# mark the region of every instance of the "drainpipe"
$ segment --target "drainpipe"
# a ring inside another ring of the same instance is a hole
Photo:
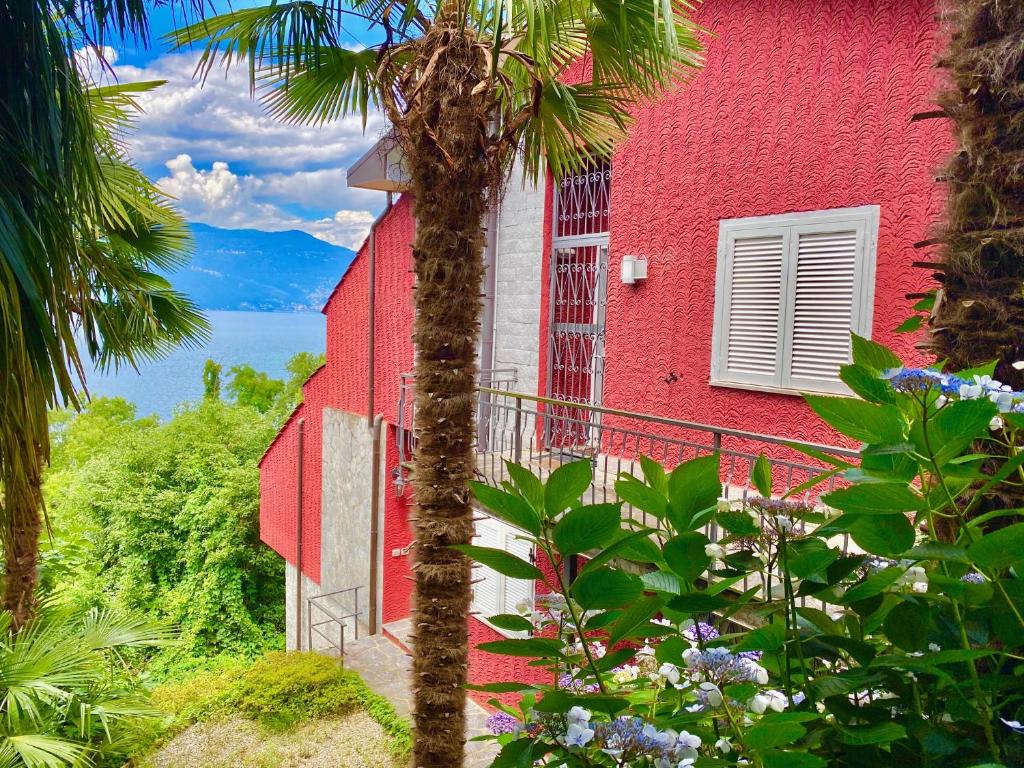
[[[369,299],[368,322],[368,394],[367,427],[372,430],[374,425],[375,397],[375,302],[376,292],[375,288],[376,234],[376,229],[391,210],[393,202],[392,193],[388,190],[386,207],[371,225],[368,243],[368,295]]]
[[[302,641],[302,593],[302,540],[303,518],[303,473],[304,451],[304,418],[300,418],[297,423],[297,441],[298,445],[297,462],[297,491],[296,506],[297,510],[296,525],[296,589],[295,593],[296,605],[296,650],[301,651]]]
[[[377,587],[379,564],[378,556],[379,538],[380,459],[381,433],[383,417],[379,414],[374,417],[372,432],[370,529],[370,547],[369,602],[368,615],[369,635],[377,634],[378,591]]]
[[[481,323],[480,368],[486,375],[481,375],[480,385],[485,386],[493,386],[494,351],[495,331],[497,234],[498,228],[498,204],[495,200],[485,218],[486,235],[484,253],[484,300]],[[488,427],[490,420],[490,397],[480,399],[480,408],[477,421],[477,444],[480,450],[488,450]]]

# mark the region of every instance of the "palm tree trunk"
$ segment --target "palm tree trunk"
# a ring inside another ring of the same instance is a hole
[[[14,472],[5,472],[0,510],[4,524],[3,539],[5,575],[3,608],[11,613],[13,629],[18,630],[30,620],[36,607],[35,590],[38,582],[39,544],[41,528],[42,494],[41,490],[42,458],[38,447],[29,440],[7,442],[20,442],[20,455],[8,456],[1,463]]]
[[[417,224],[414,246],[416,319],[414,329],[418,441],[412,477],[416,503],[415,600],[413,617],[414,765],[418,768],[457,768],[463,764],[465,733],[465,689],[468,661],[467,617],[470,602],[471,574],[469,560],[448,546],[469,542],[473,535],[473,516],[467,484],[474,471],[476,382],[481,303],[483,220],[491,180],[484,154],[488,138],[485,96],[471,92],[485,74],[483,58],[461,26],[440,20],[422,40],[419,72],[427,73],[399,128],[408,163]]]
[[[947,360],[950,370],[964,369],[997,360],[996,378],[1020,390],[1024,385],[1024,373],[1011,365],[1024,357],[1024,118],[1024,3],[1001,0],[958,0],[949,48],[940,64],[949,72],[950,85],[940,100],[946,114],[952,119],[959,147],[944,175],[949,187],[949,204],[942,238],[941,278],[944,297],[932,322],[932,347],[939,358]]]

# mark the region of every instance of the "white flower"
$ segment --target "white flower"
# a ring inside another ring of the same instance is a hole
[[[717,512],[724,513],[730,512],[732,508],[732,505],[729,499],[723,497],[718,499],[716,506]]]
[[[756,682],[761,685],[766,685],[769,681],[769,675],[767,670],[763,667],[751,661],[750,664],[752,666],[755,679]]]
[[[1002,429],[1004,425],[1003,419],[999,416],[995,416],[990,420],[989,427],[991,431]]]
[[[930,652],[936,653],[942,650],[941,646],[933,642],[928,644],[928,648]]]
[[[516,612],[522,615],[529,614],[533,612],[533,606],[531,601],[525,599],[518,602],[515,607]]]
[[[788,702],[786,698],[781,692],[774,690],[769,690],[758,694],[748,701],[747,707],[756,714],[763,714],[766,710],[770,709],[776,712],[782,712],[788,706]]]
[[[1008,720],[1004,718],[1000,718],[1003,723],[1013,730],[1018,733],[1024,733],[1024,725],[1020,721],[1014,720]]]
[[[588,724],[592,716],[591,712],[579,706],[574,706],[567,712],[567,720],[570,725],[584,725]]]
[[[714,745],[716,750],[723,753],[727,753],[732,751],[732,746],[729,738],[723,737],[717,740]]]
[[[928,578],[926,570],[920,566],[910,566],[895,584],[899,587],[909,587],[911,591],[922,594],[928,592]]]
[[[594,735],[594,730],[574,723],[569,725],[565,735],[563,743],[568,747],[583,747],[593,739]]]
[[[708,704],[713,707],[719,707],[723,702],[723,696],[721,691],[715,683],[706,682],[699,684],[699,689],[704,693]]]
[[[715,543],[707,544],[704,549],[705,555],[715,560],[720,560],[724,558],[726,554],[726,550],[720,545]]]
[[[614,672],[612,678],[615,683],[620,685],[637,680],[639,675],[639,667],[632,665],[625,665]]]
[[[658,674],[664,678],[673,685],[678,685],[680,678],[680,673],[678,667],[670,663],[665,663],[658,669]]]
[[[778,515],[776,518],[776,524],[779,530],[787,533],[793,529],[793,521],[789,517],[782,515]]]
[[[922,582],[918,581],[919,582],[914,582],[911,586],[913,592],[922,594],[928,592],[928,585],[927,581]]]
[[[655,652],[654,648],[646,644],[636,652],[636,656],[654,656]]]
[[[651,619],[652,624],[653,623],[661,626],[670,627],[672,626],[672,622],[668,619],[664,618],[655,618]]]
[[[682,652],[682,658],[687,667],[692,666],[692,661],[700,656],[700,650],[694,647],[690,647]]]
[[[960,399],[964,400],[973,399],[977,399],[981,397],[983,393],[983,389],[981,385],[975,384],[961,384],[959,390]]]

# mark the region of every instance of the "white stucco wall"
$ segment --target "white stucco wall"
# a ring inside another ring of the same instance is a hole
[[[369,621],[370,545],[373,435],[363,416],[332,409],[324,409],[322,442],[321,553],[321,584],[317,585],[303,574],[303,626],[307,628],[310,617],[305,599],[359,586],[359,619],[362,633]],[[296,569],[288,563],[286,574],[287,643],[289,648],[295,648],[295,587]],[[327,600],[329,610],[339,615],[351,612],[355,607],[351,593]],[[383,433],[380,448],[380,475],[378,487],[380,494],[385,488]],[[383,562],[383,534],[378,540],[378,564]],[[329,644],[314,634],[314,648],[326,648]],[[378,509],[378,520],[383,533],[383,496]],[[321,629],[334,637],[337,629],[333,626],[326,626]],[[314,609],[314,622],[328,618]],[[303,648],[308,647],[308,631],[303,631]],[[355,633],[346,631],[346,638],[352,638]],[[378,624],[381,603],[378,598]]]
[[[516,390],[531,394],[537,393],[538,379],[540,314],[541,301],[544,236],[544,188],[543,181],[536,187],[529,183],[524,186],[521,166],[516,165],[500,208],[497,239],[494,368],[515,367],[518,372]]]

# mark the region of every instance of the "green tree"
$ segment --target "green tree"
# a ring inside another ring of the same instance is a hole
[[[260,86],[273,113],[291,121],[319,123],[353,112],[366,115],[372,103],[383,107],[404,153],[418,225],[413,250],[417,287],[414,331],[417,423],[421,431],[412,474],[416,500],[414,680],[415,764],[424,768],[461,766],[464,740],[464,689],[468,657],[466,620],[470,598],[470,562],[450,546],[467,543],[474,533],[468,482],[473,473],[474,408],[480,319],[480,294],[484,213],[496,200],[516,156],[536,179],[547,165],[557,175],[596,156],[609,154],[629,123],[629,108],[638,100],[654,97],[698,64],[700,46],[685,3],[639,1],[489,0],[483,2],[404,0],[319,3],[297,0],[229,12],[179,31],[174,38],[181,46],[205,38],[204,70],[208,73],[216,63],[248,59],[253,87]],[[341,36],[346,18],[367,19],[383,32],[383,42],[357,51],[343,44]]]
[[[203,380],[204,395],[204,399],[219,399],[221,394],[221,375],[223,366],[217,363],[213,359],[208,359],[204,365],[202,376]]]
[[[252,366],[245,364],[232,366],[229,370],[231,379],[227,387],[228,395],[240,405],[251,407],[262,413],[266,413],[278,403],[285,391],[285,384],[282,380],[270,378],[265,372],[255,370]]]
[[[52,407],[81,404],[87,364],[133,365],[176,344],[202,337],[206,326],[196,308],[155,272],[179,264],[188,242],[188,231],[165,199],[128,160],[120,140],[137,94],[156,85],[89,87],[75,63],[74,46],[109,28],[145,32],[144,5],[138,0],[117,0],[80,6],[52,0],[4,1],[0,34],[0,258],[0,531],[5,563],[5,606],[11,613],[14,628],[24,625],[33,608],[42,517],[40,479],[49,455],[47,412]],[[89,18],[75,14],[83,6]]]
[[[959,150],[954,153],[944,176],[949,189],[948,211],[941,235],[942,300],[937,304],[931,337],[934,352],[954,370],[968,368],[997,360],[996,378],[1020,390],[1024,385],[1024,372],[1012,365],[1024,358],[1024,180],[1021,161],[1024,147],[1024,4],[999,0],[961,0],[953,5],[951,42],[941,64],[950,74],[948,87],[939,100],[945,114],[952,119]]]

